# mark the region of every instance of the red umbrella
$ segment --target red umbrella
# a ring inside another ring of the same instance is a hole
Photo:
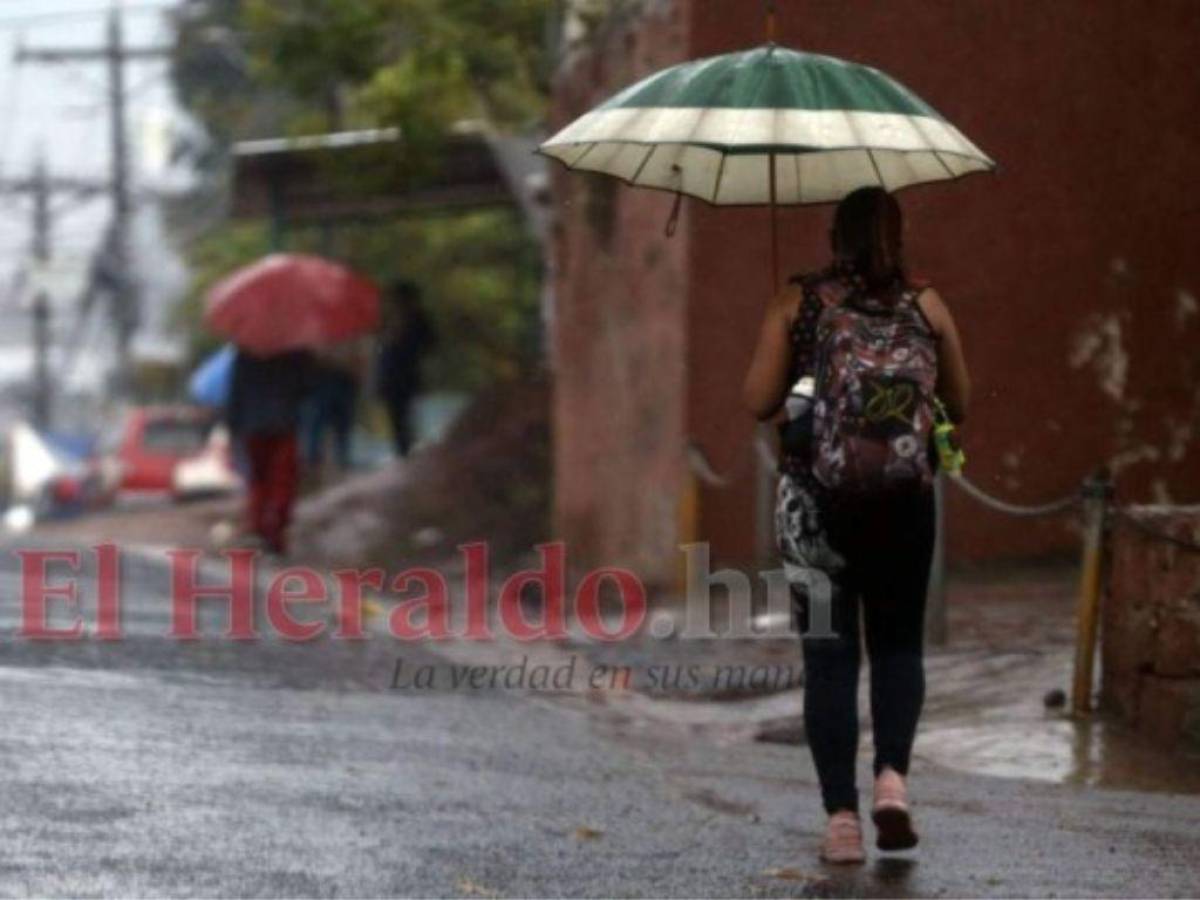
[[[205,321],[212,330],[248,352],[261,356],[336,343],[375,329],[379,324],[380,289],[370,280],[341,265],[319,257],[294,254],[273,254],[228,276],[211,290],[206,298]]]

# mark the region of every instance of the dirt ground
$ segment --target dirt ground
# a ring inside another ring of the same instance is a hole
[[[242,501],[240,497],[227,497],[189,503],[175,503],[166,497],[119,501],[114,508],[76,517],[39,523],[33,534],[51,540],[87,543],[113,542],[121,545],[183,547],[209,550],[214,548],[214,528],[218,526],[236,527],[240,519]]]

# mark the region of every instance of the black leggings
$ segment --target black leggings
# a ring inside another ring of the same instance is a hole
[[[866,648],[870,662],[870,698],[875,747],[874,770],[877,775],[885,766],[906,774],[924,696],[923,635],[925,600],[935,532],[933,492],[831,500],[822,512],[830,543],[847,565],[832,577],[832,637],[804,637],[803,646],[805,669],[804,718],[809,742],[820,781],[826,811],[858,810],[855,770],[859,732],[857,696],[860,661],[860,617],[865,623]],[[805,597],[799,596],[801,633],[809,630]]]

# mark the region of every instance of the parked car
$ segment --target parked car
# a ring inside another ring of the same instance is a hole
[[[88,441],[40,432],[27,422],[16,422],[3,434],[0,447],[0,505],[7,509],[5,520],[11,530],[20,531],[42,519],[72,516],[104,505],[111,500],[114,485],[105,483],[101,469],[97,466]],[[24,523],[14,529],[13,523]]]
[[[180,461],[174,469],[172,491],[177,500],[201,499],[240,491],[244,485],[243,479],[237,468],[231,446],[231,440],[227,427],[219,425],[211,431],[205,447],[201,453]]]
[[[127,412],[118,431],[108,440],[103,465],[116,469],[118,491],[129,494],[174,494],[176,489],[175,472],[180,463],[201,456],[205,453],[216,422],[212,411],[198,407],[178,405],[134,407]]]

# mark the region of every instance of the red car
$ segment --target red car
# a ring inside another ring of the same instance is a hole
[[[105,458],[113,463],[117,473],[117,489],[122,492],[143,493],[173,493],[175,472],[179,463],[196,457],[204,453],[215,422],[212,412],[203,408],[179,405],[136,407],[128,411],[118,433],[108,446]]]

